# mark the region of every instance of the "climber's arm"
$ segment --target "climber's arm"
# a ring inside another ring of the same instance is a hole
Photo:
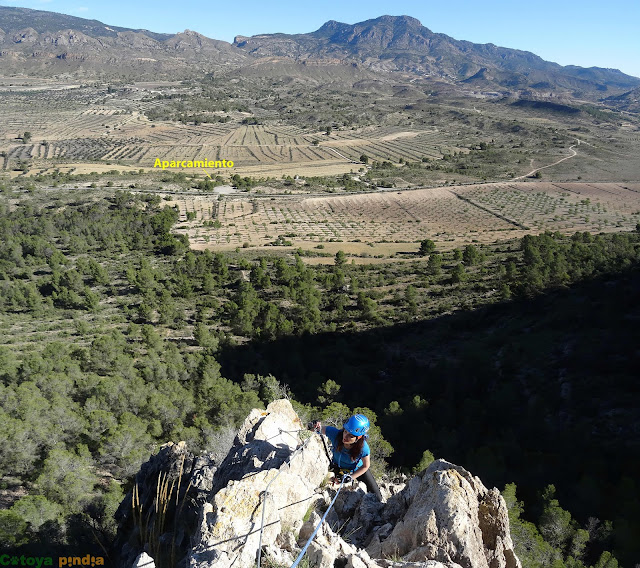
[[[350,476],[352,479],[356,479],[362,475],[369,469],[370,465],[370,456],[368,455],[362,458],[363,465],[352,473],[351,472]]]

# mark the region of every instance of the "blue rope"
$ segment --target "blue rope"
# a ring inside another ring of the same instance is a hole
[[[337,492],[327,510],[324,514],[321,520],[296,559],[290,568],[296,568],[301,560],[310,544],[314,538],[316,534],[335,502],[341,490],[347,476],[343,476],[339,487]]]

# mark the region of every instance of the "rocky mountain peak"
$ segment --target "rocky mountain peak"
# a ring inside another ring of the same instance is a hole
[[[58,46],[64,46],[79,45],[91,43],[97,43],[92,38],[78,31],[68,29],[66,30],[62,30],[56,33],[51,33],[43,34],[42,41],[43,43],[48,44],[47,43]]]
[[[406,15],[398,16],[383,15],[382,16],[370,21],[373,22],[377,22],[383,24],[398,26],[407,26],[417,28],[423,27],[420,21],[417,19]]]
[[[316,32],[308,35],[319,37],[325,37],[335,44],[342,45],[360,46],[369,50],[382,51],[401,41],[409,48],[412,43],[410,38],[420,38],[432,34],[427,28],[423,27],[419,20],[408,16],[392,16],[387,15],[351,25],[330,21],[325,24]]]
[[[497,489],[487,489],[481,481],[463,468],[439,459],[414,478],[381,481],[382,503],[355,482],[344,486],[338,494],[335,485],[324,486],[329,464],[320,435],[307,432],[288,400],[277,400],[264,410],[254,409],[245,420],[224,460],[216,460],[213,455],[193,456],[183,443],[166,445],[141,468],[132,491],[123,501],[117,516],[120,522],[119,545],[122,566],[150,566],[151,558],[166,560],[167,553],[180,557],[192,568],[247,568],[255,566],[259,542],[262,541],[262,555],[272,563],[291,565],[335,497],[335,503],[307,551],[311,565],[329,568],[338,563],[349,568],[375,568],[408,567],[417,562],[435,568],[521,568],[511,540],[506,505]]]

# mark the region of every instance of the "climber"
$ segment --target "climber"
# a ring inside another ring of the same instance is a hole
[[[370,470],[370,449],[366,439],[370,424],[368,419],[361,413],[350,417],[340,430],[331,426],[322,426],[321,422],[317,420],[312,421],[309,426],[310,429],[324,434],[331,440],[333,457],[330,467],[338,480],[344,475],[348,475],[352,479],[360,478],[365,484],[368,491],[374,494],[378,500],[382,501],[380,490]]]

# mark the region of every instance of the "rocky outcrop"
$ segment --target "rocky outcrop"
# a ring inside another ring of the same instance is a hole
[[[454,564],[469,568],[516,568],[520,564],[515,555],[509,532],[509,524],[506,506],[497,489],[487,490],[479,479],[460,467],[442,460],[435,461],[419,476],[412,479],[408,485],[397,497],[393,512],[382,511],[382,516],[391,532],[382,539],[376,534],[367,548],[371,556],[378,558],[401,556],[405,561],[418,562],[429,560],[437,560],[448,565]]]
[[[337,492],[336,486],[321,487],[327,474],[328,460],[319,435],[307,433],[288,400],[271,402],[266,411],[253,409],[240,429],[229,452],[219,464],[210,455],[196,458],[187,452],[184,443],[166,446],[143,467],[135,482],[141,489],[142,510],[155,510],[153,486],[179,487],[175,504],[162,516],[149,515],[144,523],[136,522],[136,494],[129,495],[118,512],[122,523],[121,543],[125,543],[122,565],[133,566],[133,561],[151,563],[144,550],[162,566],[172,553],[171,562],[193,568],[255,567],[260,541],[264,564],[291,565],[321,520],[331,501],[336,500],[306,552],[311,566],[329,568],[339,565],[348,568],[394,568],[417,566],[436,568],[521,568],[510,537],[506,504],[497,489],[487,489],[481,481],[463,468],[439,459],[418,475],[380,483],[385,502],[381,503],[360,484],[353,483]],[[159,526],[172,526],[171,530],[155,530]],[[144,539],[154,533],[154,540]]]
[[[216,473],[213,485],[212,499],[201,510],[196,544],[191,553],[189,565],[195,567],[215,566],[222,568],[228,566],[251,566],[255,564],[261,526],[263,546],[271,546],[282,531],[291,531],[308,509],[318,487],[326,475],[328,463],[318,436],[311,436],[303,446],[298,434],[305,429],[289,402],[284,400],[271,403],[266,411],[253,410],[241,428],[233,448]],[[268,486],[268,494],[263,494]]]

